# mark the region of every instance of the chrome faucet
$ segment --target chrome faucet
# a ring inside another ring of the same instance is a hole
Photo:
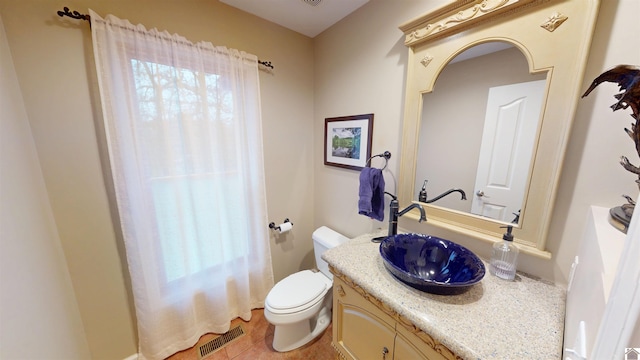
[[[415,208],[419,209],[421,215],[420,216],[419,222],[426,221],[426,217],[425,212],[423,208],[420,204],[416,203],[411,204],[406,208],[399,212],[399,203],[397,197],[387,192],[384,192],[388,195],[392,197],[390,204],[389,225],[388,236],[393,236],[397,234],[397,227],[398,217],[402,216],[411,210]]]
[[[454,192],[459,192],[461,195],[461,200],[467,200],[466,195],[466,194],[463,190],[458,188],[453,188],[455,189],[450,189],[443,193],[437,196],[432,199],[424,201],[426,203],[431,203],[436,201]]]

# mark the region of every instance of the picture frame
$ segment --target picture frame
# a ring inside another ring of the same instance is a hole
[[[368,159],[371,157],[371,150],[373,127],[374,114],[364,114],[329,118],[325,118],[324,147],[324,164],[359,171],[366,167]]]

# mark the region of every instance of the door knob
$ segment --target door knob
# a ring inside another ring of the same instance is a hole
[[[476,193],[477,196],[480,197],[489,197],[487,196],[486,196],[484,192],[480,190],[479,189]]]

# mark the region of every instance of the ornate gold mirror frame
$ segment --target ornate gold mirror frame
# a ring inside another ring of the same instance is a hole
[[[514,228],[515,240],[524,252],[547,258],[551,257],[545,246],[560,174],[571,125],[581,90],[584,71],[599,5],[599,0],[459,0],[399,26],[405,34],[405,45],[409,47],[401,161],[399,179],[399,199],[402,204],[418,201],[415,192],[415,176],[422,109],[422,95],[433,91],[438,76],[445,66],[458,54],[475,45],[495,41],[508,42],[520,50],[527,59],[530,73],[547,72],[547,85],[537,137],[533,152],[530,175],[519,222]],[[433,204],[423,204],[427,213],[428,223],[489,242],[501,241],[504,223],[471,214],[443,208]],[[443,156],[456,149],[443,149]],[[417,221],[417,213],[406,214]],[[464,106],[464,99],[459,99],[458,106]]]

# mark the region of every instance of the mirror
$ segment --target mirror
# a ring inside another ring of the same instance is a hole
[[[488,42],[468,49],[458,55],[442,70],[435,84],[433,91],[422,96],[422,110],[418,143],[414,194],[416,200],[423,187],[427,190],[427,202],[446,208],[490,218],[505,223],[519,224],[519,213],[523,203],[525,190],[529,182],[532,153],[537,135],[546,83],[547,73],[530,74],[526,58],[518,49],[505,42]],[[457,191],[438,199],[438,196],[453,188],[463,190],[466,200]],[[461,100],[466,106],[457,106]]]
[[[429,200],[451,188],[463,188],[468,200],[463,202],[457,192],[431,203],[423,203],[427,214],[427,224],[442,227],[487,242],[501,241],[504,225],[515,220],[513,234],[523,252],[546,258],[552,257],[545,245],[565,149],[580,92],[585,65],[599,4],[599,0],[516,0],[506,1],[477,0],[473,1],[455,1],[401,25],[409,51],[408,56],[401,160],[398,187],[399,201],[404,204],[418,201],[418,194],[425,180]],[[536,83],[542,94],[531,93],[531,103],[539,102],[538,114],[523,122],[530,130],[520,132],[519,125],[501,126],[486,125],[484,120],[509,115],[517,118],[521,108],[504,106],[492,100],[507,83],[503,78],[514,78],[518,84]],[[475,183],[479,173],[504,179],[517,174],[522,176],[519,193],[508,197],[514,201],[510,208],[492,203],[494,196],[486,184]],[[497,44],[509,47],[485,56],[491,60],[471,59],[457,62],[456,56]],[[469,95],[464,92],[482,82],[489,83],[484,95]],[[515,145],[514,139],[525,133],[530,135],[526,146]],[[489,133],[498,134],[499,142],[482,140]],[[485,62],[463,71],[463,63]],[[497,57],[501,54],[512,58],[507,64]],[[480,198],[478,208],[471,208],[474,198]],[[417,220],[417,212],[404,215]],[[515,207],[520,210],[518,219],[513,215]],[[468,138],[466,132],[474,133],[476,137]],[[476,101],[481,103],[477,108],[470,105]],[[519,170],[511,169],[514,164],[520,166]],[[482,74],[489,79],[478,80]],[[441,100],[445,95],[452,100]],[[516,149],[527,148],[521,153]]]

